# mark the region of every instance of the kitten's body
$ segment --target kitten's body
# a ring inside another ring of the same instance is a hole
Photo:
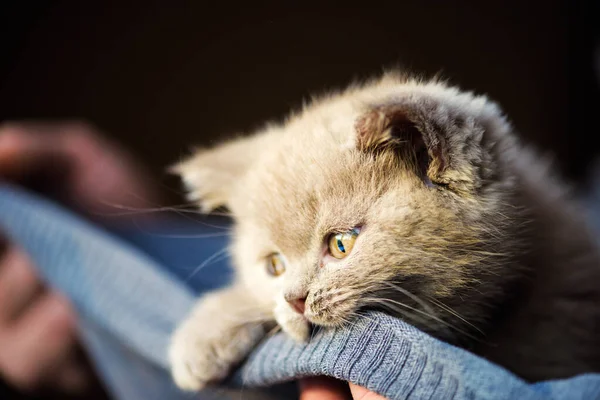
[[[380,307],[440,338],[469,349],[529,380],[565,377],[583,372],[600,370],[600,257],[580,217],[533,154],[519,145],[496,106],[484,98],[462,93],[436,82],[424,83],[389,75],[379,81],[321,99],[280,126],[271,126],[254,136],[234,141],[193,157],[178,167],[193,195],[206,210],[226,204],[236,219],[232,252],[239,277],[235,285],[201,299],[196,311],[175,334],[171,354],[175,379],[181,387],[200,388],[209,381],[222,378],[264,334],[266,328],[257,321],[276,320],[285,332],[302,341],[308,334],[308,322],[322,326],[342,325],[362,307]],[[327,256],[327,236],[361,226],[354,250],[340,261]],[[268,276],[264,259],[272,253],[282,253],[288,265],[280,277]],[[293,310],[293,300],[306,298],[306,310],[303,315]]]

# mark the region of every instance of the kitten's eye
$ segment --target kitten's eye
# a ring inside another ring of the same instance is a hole
[[[275,276],[279,276],[285,272],[285,262],[282,256],[278,253],[274,253],[267,257],[267,270],[270,275]]]
[[[358,228],[354,228],[346,232],[331,235],[328,242],[329,253],[334,257],[338,259],[342,259],[346,257],[352,250],[357,237],[360,231]]]

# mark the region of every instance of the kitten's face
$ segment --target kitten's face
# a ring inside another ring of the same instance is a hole
[[[435,84],[424,85],[388,80],[376,85],[335,97],[306,111],[281,127],[272,127],[258,136],[231,143],[193,158],[180,167],[196,198],[213,199],[210,206],[225,204],[232,212],[236,221],[232,251],[241,276],[265,307],[273,307],[279,295],[289,300],[306,298],[304,315],[312,323],[325,326],[338,325],[350,320],[361,307],[369,306],[380,307],[420,325],[427,307],[424,303],[445,302],[474,288],[478,279],[489,273],[495,273],[498,244],[510,228],[510,178],[497,171],[497,152],[504,147],[499,139],[506,135],[507,126],[493,105]],[[216,188],[212,191],[205,189],[211,164],[227,164],[228,159],[230,174],[221,169],[222,179],[207,184]]]
[[[448,263],[433,254],[433,250],[443,252],[442,258],[460,250],[464,241],[472,240],[469,228],[456,217],[452,200],[436,187],[429,187],[392,155],[382,154],[378,157],[332,143],[320,143],[320,148],[311,148],[290,137],[279,144],[268,158],[257,163],[231,206],[238,223],[233,251],[254,287],[260,287],[259,295],[272,298],[279,294],[295,297],[306,297],[306,317],[313,323],[324,325],[339,324],[349,319],[358,307],[378,301],[377,291],[392,289],[390,284],[418,280],[420,284],[407,287],[417,295],[443,296],[449,294],[464,281],[464,270],[448,267]],[[345,246],[354,241],[352,249],[341,259],[337,241],[330,236],[351,231],[354,227],[361,231],[350,235]],[[272,254],[280,254],[286,270],[278,276],[268,274]],[[287,158],[294,151],[293,159]]]

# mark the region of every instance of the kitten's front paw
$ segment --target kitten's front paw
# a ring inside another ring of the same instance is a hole
[[[200,390],[211,382],[220,380],[226,376],[229,366],[219,360],[217,355],[220,344],[219,341],[212,338],[200,338],[195,329],[183,326],[174,335],[169,352],[172,376],[177,386],[185,390]]]
[[[169,352],[172,376],[178,387],[185,390],[200,390],[209,384],[220,381],[226,377],[233,366],[243,358],[250,350],[263,333],[261,327],[244,327],[239,329],[220,332],[206,327],[203,329],[190,321],[186,321],[174,334]]]
[[[304,342],[308,341],[310,333],[310,325],[306,318],[292,310],[288,304],[284,302],[278,302],[274,313],[276,321],[281,327],[283,331],[293,339],[299,342]]]

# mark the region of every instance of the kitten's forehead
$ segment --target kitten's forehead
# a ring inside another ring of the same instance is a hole
[[[278,146],[273,146],[263,160],[257,165],[255,169],[247,174],[244,185],[252,195],[247,197],[245,204],[240,205],[243,211],[238,213],[239,222],[260,225],[278,250],[285,251],[288,256],[292,253],[302,254],[313,244],[308,241],[314,234],[315,229],[319,224],[323,183],[329,174],[326,160],[311,150],[301,141],[296,141],[292,138],[287,142],[285,136]],[[333,157],[333,147],[327,157]]]
[[[328,140],[312,140],[310,132],[304,132],[303,140],[286,132],[277,146],[273,146],[265,157],[246,177],[245,192],[253,195],[246,196],[237,217],[240,222],[259,225],[278,249],[290,256],[300,256],[309,250],[321,245],[326,235],[334,231],[342,231],[362,223],[369,209],[386,190],[398,184],[399,173],[394,172],[385,159],[376,160],[340,142],[335,135],[330,135]],[[316,135],[322,136],[322,132],[316,132]]]
[[[362,222],[368,210],[387,192],[394,191],[408,197],[414,197],[415,188],[423,185],[416,175],[407,173],[408,169],[404,161],[385,153],[374,155],[360,151],[356,146],[357,138],[356,124],[360,117],[373,108],[390,103],[410,102],[416,107],[433,102],[452,104],[452,110],[469,110],[478,115],[484,111],[494,114],[496,108],[484,109],[484,101],[475,99],[470,95],[458,95],[457,91],[436,83],[424,85],[415,82],[404,82],[392,85],[384,79],[380,84],[361,90],[352,90],[322,99],[274,130],[267,140],[262,141],[258,158],[240,179],[237,189],[230,200],[232,210],[240,223],[250,223],[264,228],[273,243],[284,251],[301,253],[321,242],[328,232]],[[437,110],[442,120],[447,110],[443,107]]]

